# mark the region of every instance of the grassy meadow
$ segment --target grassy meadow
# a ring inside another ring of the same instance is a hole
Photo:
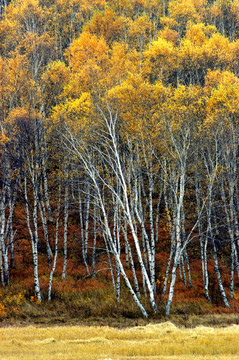
[[[194,359],[201,360],[209,360],[213,359],[222,360],[234,360],[239,359],[239,325],[234,325],[223,328],[216,328],[200,326],[195,328],[179,328],[170,322],[158,324],[151,324],[123,329],[119,329],[106,326],[98,327],[83,326],[39,327],[30,326],[26,327],[9,327],[0,329],[0,360],[19,360],[19,359],[30,360],[36,359],[41,360],[60,360],[99,359],[110,360],[131,359],[190,360]]]

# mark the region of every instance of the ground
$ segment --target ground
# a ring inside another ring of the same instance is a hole
[[[36,327],[32,326],[24,327],[10,327],[0,329],[0,358],[3,360],[17,360],[21,359],[28,360],[36,359],[61,360],[103,360],[110,359],[115,360],[142,359],[147,360],[151,359],[170,360],[191,360],[195,359],[200,360],[235,360],[239,358],[239,349],[238,345],[239,337],[239,325],[234,325],[222,328],[217,328],[201,326],[194,328],[182,328],[177,327],[171,322],[165,322],[156,324],[149,324],[145,326],[137,326],[123,329],[119,329],[106,326],[96,327],[74,326]]]

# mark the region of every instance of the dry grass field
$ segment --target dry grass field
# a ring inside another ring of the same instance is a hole
[[[28,360],[49,360],[110,359],[114,360],[141,359],[147,360],[152,359],[169,360],[190,360],[194,359],[199,360],[239,360],[239,325],[235,325],[223,328],[213,328],[201,326],[193,329],[178,328],[170,322],[159,324],[152,324],[124,329],[118,329],[105,326],[99,327],[80,327],[76,326],[70,327],[54,327],[42,328],[30,326],[21,328],[9,327],[0,329],[0,360],[17,360],[21,359]]]

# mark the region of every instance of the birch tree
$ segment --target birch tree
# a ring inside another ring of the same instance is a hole
[[[138,259],[143,276],[146,282],[150,302],[154,311],[157,311],[154,295],[154,287],[151,282],[143,261],[139,238],[138,238],[132,215],[135,209],[131,209],[129,198],[128,184],[127,184],[125,164],[123,164],[120,152],[120,143],[118,142],[117,125],[117,112],[115,115],[109,107],[107,116],[100,107],[99,112],[102,118],[101,123],[102,128],[95,134],[95,138],[99,139],[100,146],[91,144],[91,147],[97,155],[97,159],[100,160],[102,166],[107,170],[106,175],[100,171],[99,166],[93,163],[91,159],[95,156],[91,150],[90,154],[86,143],[82,143],[79,138],[75,139],[70,131],[68,133],[68,139],[65,140],[68,147],[73,146],[72,150],[79,158],[82,162],[87,173],[90,177],[96,191],[98,199],[103,216],[105,229],[110,248],[120,269],[122,275],[134,299],[137,303],[144,315],[146,315],[145,310],[142,309],[142,305],[139,301],[126,275],[109,226],[109,220],[101,191],[102,186],[107,188],[109,192],[113,195],[127,220],[128,225],[131,230]],[[117,180],[118,186],[116,186],[115,177]]]
[[[185,254],[186,248],[192,237],[193,232],[196,227],[201,215],[202,207],[200,210],[200,214],[194,218],[190,228],[185,235],[185,196],[186,186],[190,184],[190,179],[188,170],[192,163],[194,150],[193,143],[196,138],[196,134],[198,123],[198,117],[201,111],[200,106],[198,88],[194,87],[188,88],[187,90],[183,87],[179,87],[174,93],[171,100],[171,106],[167,105],[162,122],[163,145],[165,149],[164,154],[164,160],[162,164],[166,189],[165,190],[165,198],[166,210],[168,214],[170,235],[171,235],[171,250],[166,275],[168,275],[168,269],[172,258],[172,266],[171,279],[166,309],[166,314],[169,315],[173,298],[175,284],[177,276],[177,270]],[[165,292],[166,282],[163,291]]]

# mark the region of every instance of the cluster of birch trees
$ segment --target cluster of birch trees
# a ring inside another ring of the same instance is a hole
[[[1,284],[7,286],[10,280],[10,269],[15,265],[14,248],[24,234],[31,244],[34,273],[34,285],[37,298],[41,302],[42,296],[38,270],[39,252],[44,253],[49,269],[48,299],[51,300],[54,275],[59,255],[59,246],[64,260],[61,278],[67,278],[69,224],[77,218],[81,259],[88,276],[98,276],[99,254],[103,251],[106,256],[116,298],[120,301],[122,280],[145,318],[148,314],[141,299],[146,297],[157,314],[156,285],[163,269],[162,295],[167,295],[166,314],[170,314],[176,280],[180,276],[186,286],[194,287],[190,263],[193,253],[201,262],[201,277],[206,299],[211,302],[209,261],[213,264],[219,290],[226,308],[235,295],[235,282],[239,274],[239,224],[238,139],[239,93],[238,30],[239,2],[223,0],[195,2],[191,0],[167,1],[118,1],[116,5],[110,1],[59,1],[17,0],[1,3],[0,36],[0,246]],[[166,230],[168,242],[166,249],[162,249],[160,234],[162,225]],[[158,251],[168,251],[167,264],[158,264]],[[19,212],[24,220],[20,227]]]

